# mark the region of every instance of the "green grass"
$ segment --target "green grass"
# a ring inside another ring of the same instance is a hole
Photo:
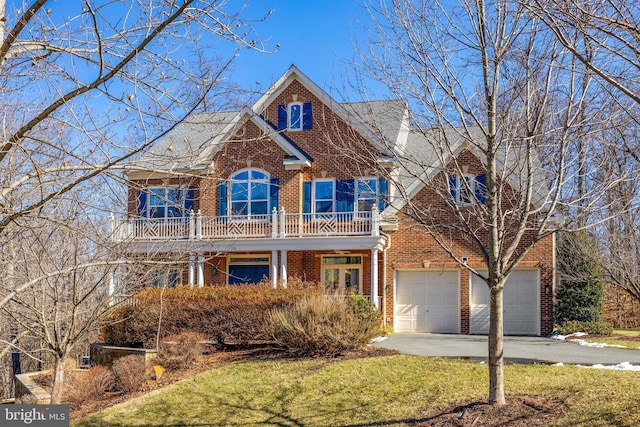
[[[285,360],[236,362],[188,379],[163,389],[73,422],[71,426],[139,426],[212,425],[240,426],[255,425],[302,426],[402,425],[408,420],[419,419],[437,405],[471,399],[486,399],[488,383],[487,365],[476,362],[408,356],[386,356],[374,358],[328,362],[319,360],[289,361]],[[561,399],[569,409],[557,425],[568,426],[639,425],[640,373],[589,369],[568,366],[560,367],[536,365],[508,365],[505,372],[507,394],[538,396]]]

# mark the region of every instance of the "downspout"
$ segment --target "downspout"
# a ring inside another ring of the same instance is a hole
[[[388,290],[387,285],[387,252],[391,247],[391,238],[388,234],[381,231],[380,233],[386,238],[386,245],[382,248],[383,254],[383,279],[382,283],[383,291],[383,298],[382,302],[383,308],[383,326],[386,327],[387,325],[387,294]]]

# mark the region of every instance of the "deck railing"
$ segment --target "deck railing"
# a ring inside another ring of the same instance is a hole
[[[244,216],[231,215],[225,216],[204,216],[199,212],[191,212],[189,216],[176,218],[140,218],[119,220],[111,217],[112,238],[117,241],[134,240],[206,240],[238,238],[277,238],[314,237],[379,235],[378,218],[379,214],[375,208],[371,212],[327,213],[318,214],[302,213],[286,213],[283,208],[279,212],[274,209],[271,214]]]

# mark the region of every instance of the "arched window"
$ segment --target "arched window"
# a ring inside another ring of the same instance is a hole
[[[260,215],[269,213],[270,183],[270,178],[268,174],[258,169],[247,169],[236,172],[228,181],[228,202],[229,204],[228,211],[230,215]]]

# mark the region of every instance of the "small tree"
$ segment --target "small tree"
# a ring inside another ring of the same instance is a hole
[[[602,320],[603,308],[603,292],[602,273],[597,264],[589,254],[594,249],[584,232],[561,233],[558,239],[557,260],[559,284],[555,295],[554,313],[555,323],[560,324],[566,321],[596,322]]]

